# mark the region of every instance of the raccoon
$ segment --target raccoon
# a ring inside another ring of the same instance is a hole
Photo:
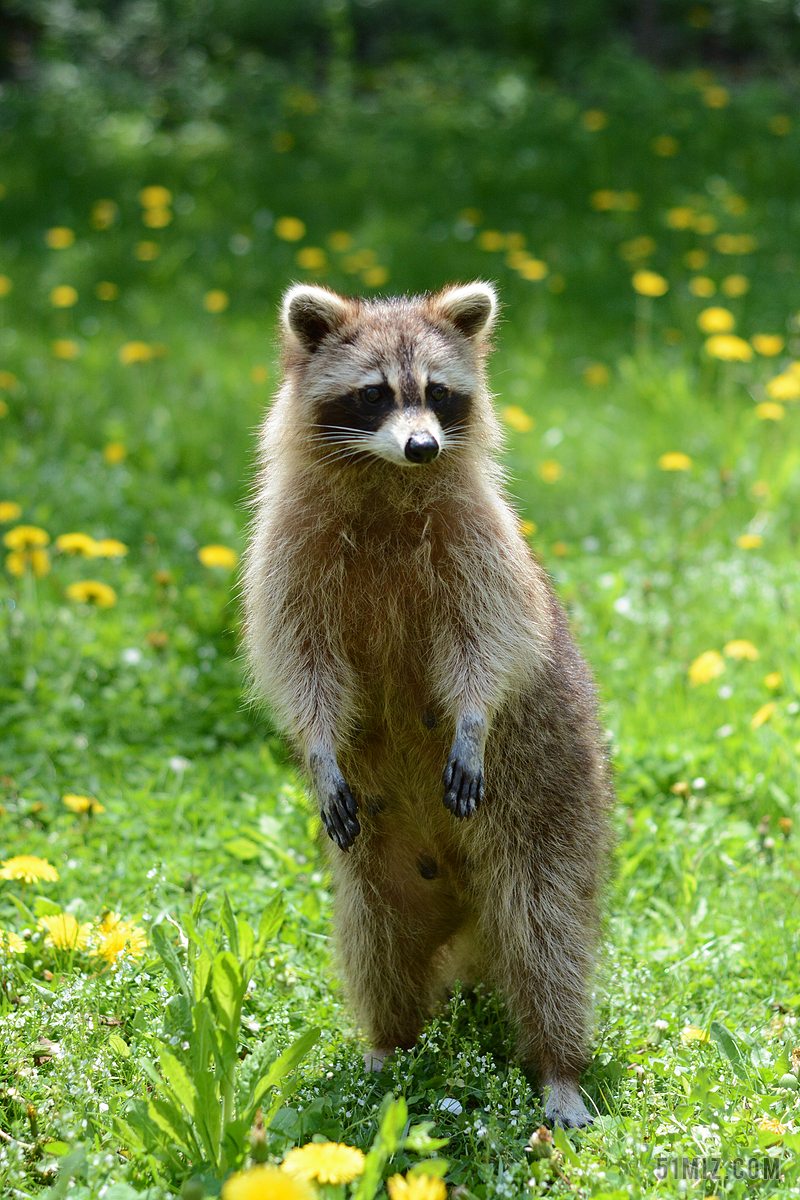
[[[296,748],[318,803],[334,884],[337,951],[353,1007],[372,1044],[367,1064],[377,1070],[394,1049],[412,1047],[450,982],[480,977],[500,990],[516,1026],[520,1058],[537,1069],[548,1122],[576,1128],[592,1121],[577,1086],[591,1030],[590,992],[607,849],[611,788],[592,682],[547,577],[528,550],[506,496],[498,456],[502,441],[483,367],[498,303],[492,286],[478,282],[425,296],[374,300],[348,299],[320,286],[294,285],[283,301],[284,382],[261,430],[261,470],[244,579],[246,642],[253,683]]]

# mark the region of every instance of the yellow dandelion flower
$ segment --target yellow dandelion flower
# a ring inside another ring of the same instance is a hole
[[[693,215],[692,226],[693,230],[702,235],[709,235],[715,232],[717,228],[717,220],[713,215],[701,213]]]
[[[783,405],[774,401],[765,401],[756,405],[755,410],[755,414],[758,419],[779,421],[783,419],[785,415],[785,409]]]
[[[668,290],[669,286],[668,281],[662,276],[650,270],[643,269],[634,273],[631,281],[634,289],[639,294],[650,297],[656,297],[664,295]]]
[[[352,236],[349,232],[343,231],[335,231],[328,237],[328,244],[333,251],[340,253],[346,252],[352,248],[353,242]]]
[[[21,577],[27,569],[31,569],[36,578],[40,578],[49,573],[51,565],[47,550],[37,548],[23,551],[13,551],[6,556],[5,564],[6,568],[12,576]]]
[[[753,730],[758,729],[771,718],[777,707],[777,701],[771,701],[766,703],[758,709],[751,720],[750,725]]]
[[[77,532],[60,535],[55,542],[56,549],[64,553],[71,554],[81,554],[85,557],[95,557],[97,542],[89,535]]]
[[[781,687],[783,681],[781,673],[777,671],[768,673],[763,680],[765,686],[770,689],[773,690]]]
[[[765,387],[766,392],[773,400],[792,401],[800,398],[800,374],[791,371],[787,371],[776,376],[769,380]]]
[[[706,1030],[690,1025],[686,1025],[681,1029],[680,1034],[681,1041],[686,1045],[694,1043],[708,1043],[710,1039]]]
[[[749,291],[750,285],[748,278],[742,274],[733,274],[724,278],[721,283],[721,289],[725,295],[731,298],[739,297],[745,294]]]
[[[22,510],[21,506],[17,503],[12,501],[0,501],[0,523],[7,523],[11,521],[16,520],[20,517]]]
[[[146,209],[157,209],[164,208],[170,205],[172,201],[172,193],[166,187],[159,185],[150,185],[141,190],[139,194],[139,201],[142,207]]]
[[[389,274],[386,268],[382,266],[370,267],[363,271],[362,276],[363,281],[368,287],[375,288],[380,287],[388,281]]]
[[[95,815],[106,811],[105,807],[92,797],[74,794],[65,794],[62,798],[62,803],[71,811],[77,814],[92,813],[90,814]]]
[[[777,114],[769,119],[768,126],[771,132],[779,136],[784,136],[791,132],[792,126],[792,120],[787,114]]]
[[[716,291],[716,286],[713,280],[705,276],[697,276],[690,280],[689,285],[689,290],[696,296],[703,298],[708,298],[714,295]]]
[[[756,334],[750,339],[751,343],[758,354],[768,357],[772,357],[780,354],[783,349],[785,344],[785,340],[782,336],[773,334]]]
[[[59,285],[51,290],[50,295],[50,300],[53,306],[61,308],[72,307],[78,302],[78,292],[72,285]]]
[[[269,378],[269,370],[264,364],[258,364],[250,369],[250,381],[256,384],[262,384],[267,382]]]
[[[664,157],[671,157],[677,154],[679,149],[679,144],[676,138],[670,135],[660,135],[654,139],[651,145],[653,151],[657,156]]]
[[[286,1156],[282,1165],[283,1170],[294,1177],[309,1181],[316,1180],[321,1183],[338,1184],[351,1182],[361,1174],[364,1168],[365,1157],[361,1150],[339,1143],[329,1142],[325,1143],[310,1143],[305,1146],[292,1149]]]
[[[546,459],[540,465],[539,470],[539,474],[542,480],[547,483],[553,483],[559,480],[563,473],[563,469],[560,463],[553,459]]]
[[[52,352],[55,357],[65,360],[72,360],[78,357],[80,353],[80,347],[73,339],[57,339],[52,342],[51,347]]]
[[[765,1115],[759,1122],[757,1128],[761,1131],[775,1134],[782,1137],[788,1130],[788,1126],[782,1124],[776,1118]]]
[[[388,1179],[386,1184],[390,1200],[446,1200],[447,1194],[447,1189],[443,1179],[426,1175],[404,1176],[397,1174]]]
[[[94,204],[91,211],[90,218],[91,223],[95,229],[101,230],[105,230],[109,228],[114,224],[118,217],[119,211],[118,206],[113,200],[107,199],[99,199]]]
[[[95,288],[95,295],[100,299],[104,301],[112,301],[118,297],[119,293],[119,287],[115,283],[108,281],[100,281]]]
[[[95,542],[94,557],[121,558],[127,555],[128,551],[128,546],[116,539],[112,538],[106,538]]]
[[[678,230],[683,230],[691,228],[696,215],[694,209],[688,206],[678,206],[668,210],[665,215],[666,224],[671,228]]]
[[[8,953],[21,954],[25,952],[25,941],[18,935],[12,931],[0,929],[0,952]]]
[[[354,254],[348,256],[344,258],[342,264],[345,270],[349,273],[354,273],[365,269],[375,264],[376,258],[374,251],[368,249],[364,249]]]
[[[655,239],[647,235],[642,235],[622,243],[619,248],[619,255],[627,261],[632,262],[646,258],[653,254],[657,247]]]
[[[50,537],[46,531],[37,526],[20,525],[6,532],[3,538],[4,543],[10,550],[25,551],[49,545]]]
[[[323,249],[316,247],[305,247],[296,254],[296,260],[299,266],[305,270],[318,271],[324,270],[327,264],[327,257]]]
[[[13,287],[12,279],[5,275],[0,275],[0,297],[8,295]]]
[[[658,465],[660,469],[668,471],[687,471],[691,469],[692,465],[692,459],[684,452],[668,452],[660,456],[658,460]]]
[[[610,370],[606,364],[599,362],[595,362],[588,365],[583,371],[583,376],[584,380],[589,386],[596,387],[606,386],[610,381],[611,377]]]
[[[757,249],[758,243],[753,236],[746,234],[740,235],[720,235],[715,241],[715,246],[720,253],[739,255],[751,254]]]
[[[99,581],[85,580],[72,583],[66,589],[66,595],[71,601],[79,603],[92,604],[100,608],[111,607],[117,602],[117,595],[113,588],[106,584]]]
[[[597,109],[591,109],[584,112],[580,118],[583,128],[591,132],[596,132],[601,130],[607,126],[608,122],[608,116],[604,111]]]
[[[518,527],[521,534],[525,537],[533,536],[537,531],[537,526],[535,522],[525,519],[519,521]]]
[[[700,271],[708,264],[709,256],[705,250],[697,248],[687,252],[684,256],[684,261],[690,269]]]
[[[504,406],[500,413],[506,423],[517,432],[522,433],[531,431],[535,426],[535,422],[533,418],[519,406],[514,405]]]
[[[0,387],[9,390],[15,388],[18,382],[16,377],[10,372],[3,370],[0,373]]]
[[[219,567],[231,569],[237,565],[238,555],[234,550],[226,546],[218,544],[211,544],[200,548],[197,555],[200,562],[207,567]]]
[[[720,109],[726,107],[730,101],[730,94],[726,88],[718,85],[713,85],[704,89],[702,93],[702,99],[704,104],[708,107],[716,109]]]
[[[742,549],[755,549],[760,548],[763,544],[764,539],[761,535],[753,533],[745,533],[736,538],[736,544]]]
[[[131,922],[122,922],[116,914],[108,914],[96,931],[97,937],[93,953],[94,957],[102,958],[111,963],[123,955],[139,957],[144,953],[148,943],[146,932],[143,928]],[[113,920],[109,920],[109,915]]]
[[[67,248],[73,244],[75,240],[75,234],[70,228],[64,227],[53,227],[47,231],[45,238],[47,245],[52,248],[58,249]]]
[[[212,289],[205,294],[203,300],[203,306],[208,313],[217,314],[226,310],[229,304],[229,297],[227,293],[220,289]]]
[[[279,1168],[264,1164],[259,1164],[248,1170],[237,1172],[226,1181],[222,1188],[222,1200],[315,1200],[316,1192],[308,1182],[302,1179],[296,1178]]]
[[[788,364],[787,371],[792,374],[796,375],[800,378],[800,361],[793,361]]]
[[[127,450],[124,443],[118,442],[112,442],[106,445],[103,450],[103,459],[110,465],[115,465],[123,461],[127,455]]]
[[[134,251],[135,257],[141,261],[152,261],[160,254],[160,248],[158,244],[152,241],[142,241],[136,244]]]
[[[277,237],[285,241],[293,242],[301,240],[306,235],[306,226],[304,222],[297,218],[288,216],[279,218],[275,223],[274,229]]]
[[[710,682],[724,672],[725,668],[724,658],[715,650],[705,652],[693,661],[688,670],[690,685],[695,686]]]
[[[52,882],[59,880],[59,874],[55,867],[46,860],[32,855],[21,855],[10,858],[0,865],[0,878],[8,880],[21,880],[28,883],[40,881]]]
[[[760,657],[758,649],[749,641],[744,639],[737,639],[729,642],[723,647],[723,654],[727,657],[737,660],[741,660],[745,659],[755,661]]]
[[[88,923],[79,924],[75,917],[67,912],[59,914],[41,917],[38,923],[39,927],[47,930],[45,944],[62,950],[73,949],[84,949],[87,945],[92,926]]]
[[[521,277],[529,281],[539,281],[547,277],[549,270],[548,264],[539,259],[533,258],[527,258],[517,269]]]
[[[155,207],[145,209],[142,215],[143,224],[151,228],[165,228],[172,220],[172,212],[167,208]]]
[[[710,356],[725,361],[740,361],[749,362],[753,356],[752,347],[744,339],[732,334],[715,334],[707,339],[705,343],[705,350]]]
[[[702,310],[698,315],[697,320],[698,329],[707,334],[730,333],[735,327],[736,322],[734,315],[727,308],[713,306]]]
[[[120,348],[118,352],[119,361],[124,365],[130,365],[136,363],[142,363],[151,361],[153,357],[152,349],[149,344],[141,341],[133,341],[123,344]]]

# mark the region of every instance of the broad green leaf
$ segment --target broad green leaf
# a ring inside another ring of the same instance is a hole
[[[150,932],[151,942],[174,982],[190,1004],[192,999],[188,978],[181,962],[174,944],[162,924],[152,925]]]
[[[556,1126],[553,1130],[553,1140],[555,1145],[562,1153],[569,1164],[575,1166],[579,1164],[580,1160],[571,1142],[563,1128]]]
[[[195,1034],[193,1041],[193,1056],[196,1074],[206,1070],[210,1058],[212,1057],[219,1068],[224,1067],[221,1049],[210,1005],[208,1000],[202,1000],[192,1008],[193,1027]]]
[[[197,1097],[195,1089],[184,1067],[174,1055],[167,1048],[161,1048],[159,1055],[159,1060],[164,1075],[173,1093],[185,1111],[190,1117],[194,1118],[197,1110]]]
[[[237,921],[234,913],[227,893],[224,892],[221,909],[221,920],[227,936],[229,944],[229,949],[235,958],[239,959],[239,947]]]
[[[385,1108],[380,1124],[379,1136],[386,1147],[388,1155],[392,1155],[398,1147],[405,1127],[407,1123],[407,1105],[405,1099],[401,1096],[389,1103],[384,1102]]]
[[[108,1043],[111,1049],[117,1054],[124,1058],[129,1058],[132,1053],[129,1046],[122,1037],[115,1033],[109,1035]]]
[[[190,1146],[191,1138],[187,1126],[174,1106],[162,1097],[152,1096],[148,1104],[148,1114],[153,1122],[160,1129],[185,1153],[191,1156],[192,1152]]]
[[[240,1008],[246,986],[240,966],[235,957],[228,951],[221,951],[214,958],[211,975],[211,996],[226,1031],[232,1037],[238,1036]]]
[[[433,1152],[448,1144],[450,1138],[437,1138],[431,1137],[429,1131],[435,1127],[435,1122],[427,1121],[413,1126],[409,1129],[404,1141],[405,1148],[410,1149],[420,1154]]]
[[[264,1076],[255,1083],[241,1115],[246,1119],[251,1119],[261,1099],[269,1088],[277,1086],[300,1062],[319,1038],[321,1030],[318,1026],[305,1032],[273,1062]]]
[[[407,1177],[429,1176],[430,1177],[443,1178],[449,1169],[449,1164],[448,1160],[436,1158],[430,1158],[414,1164],[407,1172]]]
[[[713,1020],[709,1027],[709,1034],[716,1044],[721,1054],[728,1062],[737,1078],[741,1081],[750,1084],[749,1074],[735,1038],[727,1028],[719,1022]]]
[[[200,1001],[206,993],[207,986],[212,967],[213,957],[204,944],[199,951],[193,966],[193,985],[195,1001]]]
[[[266,946],[277,934],[285,918],[285,908],[283,898],[279,893],[261,915],[256,942],[255,953],[258,958],[262,955]]]
[[[252,955],[255,944],[255,936],[249,925],[242,917],[237,919],[237,927],[239,946],[239,959],[242,964],[248,963]]]
[[[224,843],[224,849],[231,855],[239,860],[244,862],[251,861],[258,857],[261,852],[261,847],[256,843],[250,839],[245,837],[239,837]]]

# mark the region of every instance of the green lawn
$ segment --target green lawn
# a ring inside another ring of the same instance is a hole
[[[627,61],[598,63],[581,89],[564,90],[478,57],[383,72],[353,98],[276,79],[237,78],[228,112],[181,126],[55,79],[38,94],[9,91],[0,132],[0,510],[11,556],[0,576],[0,861],[33,854],[57,867],[53,882],[0,879],[0,926],[22,940],[0,949],[0,1182],[4,1195],[161,1200],[196,1174],[210,1196],[250,1145],[247,1122],[223,1162],[185,1152],[147,1111],[158,1093],[159,1051],[191,1057],[197,1041],[180,974],[241,934],[195,941],[177,926],[206,892],[199,928],[213,931],[224,901],[255,930],[270,901],[282,895],[286,920],[245,974],[227,1059],[239,1106],[272,1061],[311,1027],[321,1030],[283,1095],[267,1088],[261,1110],[277,1113],[255,1151],[275,1160],[315,1136],[369,1149],[387,1091],[448,1144],[399,1147],[377,1176],[405,1171],[422,1154],[462,1197],[678,1195],[682,1160],[720,1161],[714,1179],[686,1178],[686,1195],[800,1195],[798,755],[800,748],[800,285],[800,109],[774,84],[730,87],[703,75],[660,78]],[[511,1059],[511,1032],[495,996],[459,993],[416,1048],[368,1079],[330,954],[330,893],[316,841],[319,823],[268,717],[249,708],[243,694],[236,570],[199,561],[202,546],[243,549],[257,421],[277,382],[274,316],[281,290],[293,279],[317,279],[353,293],[416,290],[479,277],[496,279],[505,305],[490,376],[508,427],[509,487],[597,676],[618,781],[617,848],[597,991],[597,1036],[583,1085],[599,1119],[540,1159],[527,1144],[542,1115],[534,1084]],[[733,362],[712,357],[697,319],[712,307],[743,341]],[[57,549],[56,538],[72,532],[121,541],[128,550],[94,558]],[[70,599],[69,586],[89,579],[114,589],[106,607]],[[19,525],[46,531],[48,561],[13,547]],[[631,277],[652,270],[669,288],[655,297],[636,295]],[[224,995],[211,984],[195,992],[221,1027]],[[109,912],[123,921],[119,955],[109,949]],[[71,811],[65,795],[97,802],[89,813]]]

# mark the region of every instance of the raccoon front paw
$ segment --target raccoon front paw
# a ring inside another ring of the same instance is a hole
[[[471,755],[463,758],[455,744],[442,778],[445,789],[443,800],[446,807],[458,818],[470,817],[483,800],[483,777],[482,764],[480,760],[475,761]]]
[[[594,1119],[587,1109],[580,1095],[576,1084],[570,1081],[555,1080],[545,1089],[545,1120],[550,1127],[571,1128],[582,1128],[593,1123]]]
[[[360,824],[357,818],[357,803],[343,778],[337,790],[330,793],[320,805],[320,817],[330,838],[344,851],[349,850],[360,831]]]
[[[358,805],[338,767],[335,760],[327,755],[312,755],[309,763],[321,819],[328,835],[343,851],[347,851],[352,845],[360,831],[360,825],[357,816]]]

